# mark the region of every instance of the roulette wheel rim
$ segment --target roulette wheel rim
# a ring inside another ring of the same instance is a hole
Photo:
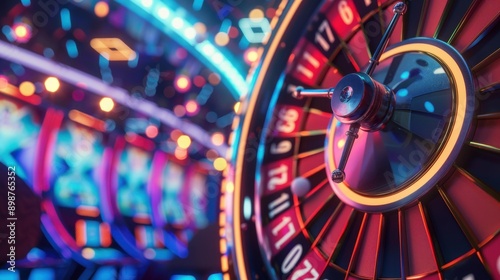
[[[281,261],[275,261],[280,252],[270,252],[269,246],[276,245],[276,239],[267,240],[270,235],[269,217],[263,217],[266,213],[260,213],[260,209],[270,205],[270,199],[266,200],[267,204],[263,202],[260,191],[258,186],[269,182],[269,178],[261,175],[270,169],[261,170],[263,159],[269,151],[269,140],[265,137],[270,133],[276,132],[270,117],[277,114],[276,104],[279,104],[277,91],[283,86],[285,78],[283,65],[277,66],[272,64],[282,64],[292,52],[290,45],[298,40],[298,34],[292,40],[290,34],[282,35],[296,27],[292,19],[297,9],[305,14],[313,12],[317,13],[319,9],[310,9],[304,13],[305,4],[295,0],[288,8],[287,14],[275,32],[263,61],[260,66],[260,70],[263,74],[257,77],[254,84],[254,91],[247,102],[244,112],[236,122],[238,135],[233,146],[237,152],[233,154],[233,167],[230,171],[229,177],[234,186],[229,200],[231,204],[229,220],[231,226],[227,228],[232,247],[234,265],[238,274],[242,279],[264,277],[270,275],[274,278],[285,277],[300,275],[298,267],[302,262],[303,272],[307,268],[311,269],[310,262],[304,266],[305,255],[314,251],[318,255],[328,259],[327,266],[342,272],[343,277],[369,277],[393,278],[388,274],[383,273],[384,267],[375,265],[379,270],[369,276],[356,274],[356,259],[363,242],[362,235],[358,239],[354,238],[356,245],[354,251],[349,253],[347,269],[331,260],[343,254],[338,252],[332,254],[328,258],[317,246],[305,251],[294,263],[298,266],[287,269],[288,274],[275,274],[278,270],[283,268],[283,261],[296,260],[293,253],[288,258],[279,256]],[[360,212],[360,221],[354,221],[353,214],[348,219],[351,227],[353,222],[358,224],[357,229],[361,231],[366,230],[373,220],[379,220],[379,243],[382,241],[381,234],[384,223],[388,224],[395,221],[400,233],[397,232],[399,252],[399,277],[449,277],[454,269],[458,271],[462,267],[475,268],[469,263],[464,265],[473,255],[477,257],[486,274],[478,274],[493,277],[495,268],[490,254],[498,232],[498,228],[488,235],[469,219],[463,216],[478,214],[472,214],[463,208],[465,204],[457,195],[457,190],[463,186],[476,187],[490,200],[489,205],[495,210],[498,206],[498,192],[495,187],[483,182],[468,171],[473,169],[465,163],[470,156],[469,148],[461,148],[452,152],[454,159],[447,162],[448,167],[440,169],[439,174],[429,188],[422,190],[418,196],[409,196],[398,205],[383,209],[360,207],[354,203],[350,204],[353,208],[353,212]],[[408,251],[407,246],[413,236],[407,234],[408,229],[405,223],[405,216],[409,220],[416,212],[420,218],[420,222],[432,252],[435,270],[424,272],[416,268],[419,264],[411,263]],[[442,234],[440,229],[436,226],[443,217],[438,218],[434,212],[441,206],[434,208],[438,204],[443,204],[458,225],[458,230],[465,232],[465,243],[471,243],[472,247],[450,257],[450,253],[437,240],[437,235]],[[483,60],[474,62],[471,54],[475,43],[471,43],[468,47],[458,51],[465,59],[475,78],[473,92],[477,95],[485,91],[492,93],[491,88],[495,85],[478,85],[477,78],[480,72],[495,60],[495,56],[498,52],[494,50],[482,56]],[[467,103],[472,106],[465,110],[474,110],[474,116],[467,116],[464,123],[467,128],[459,133],[464,140],[456,146],[470,146],[477,134],[477,115],[481,120],[483,113],[477,111],[481,104],[477,104],[469,97]],[[300,207],[295,207],[295,214],[299,217],[298,225],[305,238],[311,238],[310,233],[305,227]],[[253,199],[254,211],[252,216],[244,215],[243,210],[243,200],[247,197]],[[344,198],[340,198],[341,207],[331,213],[329,221],[340,217],[343,210],[337,210],[349,204]],[[477,30],[477,35],[484,34],[487,29],[493,27],[498,19],[498,15],[481,30]],[[456,31],[447,38],[450,46],[460,33]],[[295,206],[300,204],[301,199],[291,193],[286,194],[294,197],[291,203]],[[433,41],[441,40],[444,35],[436,31]],[[252,253],[251,247],[260,243],[260,251]],[[485,148],[494,151],[498,150],[494,146],[482,143]],[[278,86],[270,88],[265,88],[272,79]],[[291,244],[285,246],[289,252],[293,251],[295,239]],[[277,221],[272,227],[277,231],[282,229]],[[496,182],[498,176],[490,175],[491,182]],[[379,11],[388,7],[392,2],[383,4]],[[293,170],[298,169],[299,163],[293,163]],[[327,275],[326,269],[322,269],[319,274]],[[274,196],[274,202],[279,203],[278,196]],[[376,251],[382,251],[383,247],[379,246]],[[469,14],[474,4],[467,9]],[[310,241],[317,245],[321,241]],[[317,3],[308,3],[311,7]],[[329,184],[333,184],[328,175]],[[439,27],[440,31],[447,28]],[[290,24],[288,31],[286,24]],[[459,49],[455,44],[454,48]],[[267,104],[262,106],[257,104]]]

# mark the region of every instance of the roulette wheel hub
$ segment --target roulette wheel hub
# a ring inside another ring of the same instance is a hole
[[[331,185],[337,195],[345,202],[366,211],[389,211],[408,204],[427,192],[445,175],[457,157],[459,151],[463,145],[471,128],[474,104],[474,94],[472,76],[460,54],[446,43],[435,39],[425,38],[412,38],[404,41],[385,52],[379,70],[374,70],[373,78],[363,73],[348,74],[341,80],[336,88],[343,89],[339,94],[335,89],[332,96],[332,110],[335,116],[329,126],[325,152],[326,170],[334,173],[341,169],[342,159],[338,160],[338,148],[344,146],[345,151],[349,139],[344,134],[352,134],[352,129],[347,130],[337,123],[348,124],[354,122],[361,126],[363,142],[351,154],[354,162],[350,163],[354,178],[345,177],[344,182],[332,178]],[[387,80],[388,70],[394,62],[404,69],[404,74],[391,80],[391,87],[384,85],[376,80]],[[410,124],[412,116],[421,112],[432,114],[438,121],[433,124],[428,123]],[[362,176],[357,176],[355,165],[363,165],[365,161],[373,167]],[[348,101],[342,102],[344,88],[354,87],[354,94]],[[409,133],[403,141],[396,141],[387,134],[396,135],[401,129]],[[419,134],[418,130],[427,130],[433,132],[424,137]],[[376,149],[384,150],[385,154],[373,153]],[[428,97],[429,94],[437,92],[438,96]],[[417,87],[421,82],[426,87]],[[407,113],[410,108],[416,112]],[[388,168],[381,168],[384,164]]]

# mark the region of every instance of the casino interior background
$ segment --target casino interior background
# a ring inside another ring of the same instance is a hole
[[[365,157],[361,177],[351,165],[346,165],[346,184],[354,187],[378,180],[388,164],[394,170],[407,169],[402,180],[397,173],[390,173],[397,190],[380,190],[377,188],[357,190],[356,195],[368,197],[366,206],[327,176],[339,162],[348,122],[334,124],[330,102],[321,102],[323,97],[297,98],[296,84],[306,88],[332,88],[347,74],[362,71],[375,51],[393,15],[394,0],[7,0],[0,3],[0,170],[2,180],[1,279],[500,279],[500,7],[498,1],[406,1],[407,10],[389,39],[397,63],[382,61],[372,76],[394,89],[397,101],[415,98],[407,106],[396,102],[393,120],[369,135],[379,135],[386,146],[360,132],[349,162],[359,163]],[[451,150],[435,174],[431,172],[442,156],[422,156],[424,164],[409,167],[371,159],[405,155],[412,166],[415,149],[443,155]],[[435,77],[447,87],[412,97],[424,79]],[[372,206],[379,198],[415,191],[389,205]],[[426,130],[443,131],[431,144],[412,140],[430,139]],[[403,59],[415,56],[418,66],[411,66]],[[422,187],[414,187],[423,177],[429,178]],[[438,70],[430,74],[424,68],[430,65]],[[430,37],[411,41],[411,37]]]

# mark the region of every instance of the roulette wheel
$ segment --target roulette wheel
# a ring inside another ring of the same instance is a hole
[[[498,119],[500,107],[499,82],[499,4],[492,1],[406,1],[400,4],[393,1],[369,1],[334,0],[330,1],[291,1],[283,3],[279,22],[270,38],[250,94],[236,120],[231,167],[228,171],[226,187],[227,236],[229,254],[226,265],[241,279],[500,279],[500,177],[497,172],[500,162],[500,123]]]

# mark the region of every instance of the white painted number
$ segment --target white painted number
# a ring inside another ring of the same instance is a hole
[[[469,274],[462,278],[464,280],[475,280],[475,278],[473,274],[471,274],[473,273]]]
[[[275,189],[277,185],[281,185],[286,183],[288,180],[288,166],[283,164],[278,167],[270,170],[268,172],[268,177],[270,178],[267,185],[268,190],[272,190],[271,191]]]
[[[313,268],[311,263],[307,260],[304,261],[305,268],[300,269],[298,270],[293,274],[291,279],[294,280],[300,279],[303,280],[317,280],[319,277],[319,273]],[[308,273],[311,273],[309,274],[313,277],[305,278],[300,278]]]
[[[275,247],[276,249],[280,249],[282,245],[283,245],[295,234],[296,230],[293,223],[291,221],[293,220],[288,216],[282,218],[284,219],[277,225],[272,229],[272,234],[275,236],[281,235],[281,238],[275,243]],[[286,232],[280,234],[280,233],[284,228]]]
[[[309,62],[309,65],[316,69],[320,67],[320,62],[312,55],[308,52],[306,50],[303,54],[302,58]],[[296,70],[304,75],[309,79],[312,79],[314,74],[312,70],[302,64],[299,64],[296,68]]]
[[[345,0],[343,0],[339,2],[338,7],[339,13],[343,21],[346,25],[350,25],[353,21],[354,18],[352,9],[351,8]]]
[[[278,131],[281,132],[286,133],[290,133],[295,129],[296,125],[295,123],[298,119],[299,115],[296,109],[286,109],[284,108],[279,111],[279,119],[276,124],[277,128]]]
[[[276,199],[271,202],[268,207],[270,211],[268,216],[272,219],[290,206],[289,195],[286,193],[282,193],[282,195]]]
[[[285,140],[278,143],[275,143],[271,144],[270,151],[271,154],[282,154],[286,153],[290,151],[292,147],[292,144],[290,140]]]
[[[299,260],[303,250],[301,244],[296,244],[291,250],[285,258],[282,264],[281,269],[282,273],[285,274],[289,273],[296,265]]]
[[[327,20],[324,20],[319,27],[317,33],[316,31],[315,41],[322,47],[325,52],[329,51],[331,45],[335,40],[332,30]],[[324,31],[326,35],[326,39],[322,34]]]

